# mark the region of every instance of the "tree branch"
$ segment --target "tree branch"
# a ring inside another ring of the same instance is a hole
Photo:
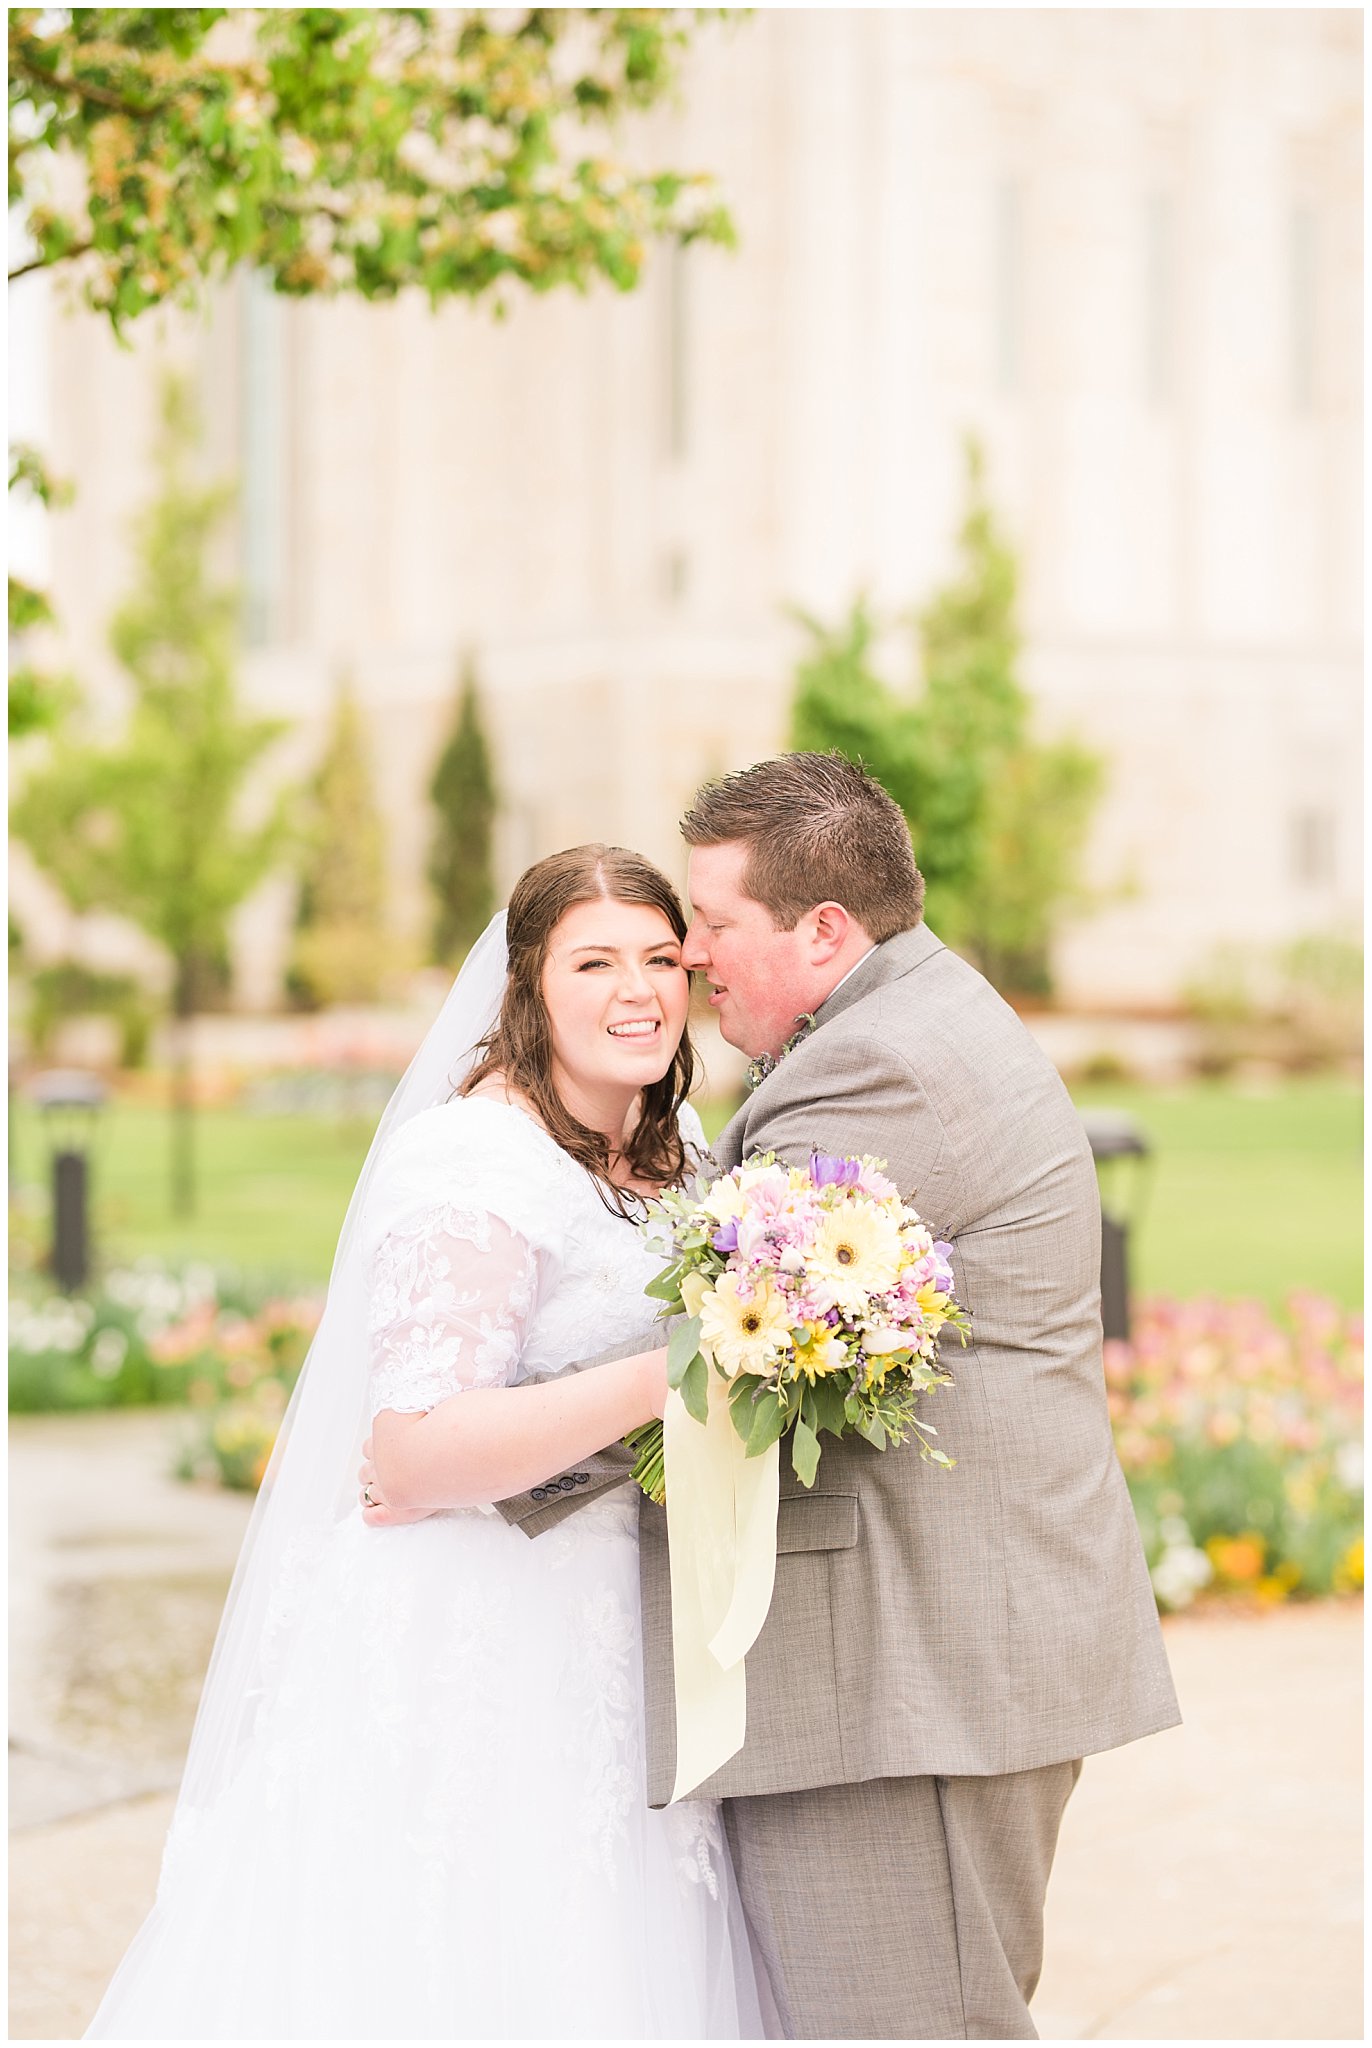
[[[7,282],[12,283],[37,270],[50,268],[88,253],[96,246],[91,240],[73,246],[56,256],[38,255],[7,273]]]
[[[72,94],[98,105],[141,121],[153,118],[174,94],[162,93],[150,104],[140,105],[78,76],[67,76],[48,70],[28,56],[15,53],[11,47],[10,67],[51,91]]]

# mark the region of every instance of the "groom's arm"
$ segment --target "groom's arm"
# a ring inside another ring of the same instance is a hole
[[[619,1440],[568,1470],[552,1477],[531,1490],[494,1503],[497,1512],[511,1525],[519,1527],[531,1538],[545,1532],[589,1500],[630,1478],[636,1455]],[[666,1327],[657,1322],[631,1340],[579,1364],[573,1370],[606,1364],[659,1346],[665,1341]]]

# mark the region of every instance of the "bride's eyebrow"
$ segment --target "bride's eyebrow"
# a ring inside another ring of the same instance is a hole
[[[588,952],[600,954],[612,953],[617,954],[625,949],[612,945],[583,944],[571,949],[573,955]],[[681,942],[674,935],[639,949],[646,953],[652,953],[668,948],[680,948]]]

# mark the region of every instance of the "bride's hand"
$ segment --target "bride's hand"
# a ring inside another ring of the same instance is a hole
[[[358,1471],[361,1493],[362,1519],[367,1526],[377,1528],[405,1526],[426,1518],[433,1511],[426,1509],[399,1510],[387,1505],[378,1483],[375,1465],[372,1460],[373,1444],[370,1436],[363,1444],[363,1462]]]

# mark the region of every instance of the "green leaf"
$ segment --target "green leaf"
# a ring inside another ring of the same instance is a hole
[[[878,1415],[863,1416],[858,1425],[859,1433],[879,1450],[885,1450],[887,1441],[887,1432]]]
[[[676,1325],[670,1333],[668,1343],[667,1379],[670,1387],[680,1389],[686,1373],[700,1355],[699,1342],[702,1322],[698,1316],[689,1318]]]
[[[838,1437],[843,1433],[847,1419],[843,1386],[834,1378],[821,1378],[814,1385],[810,1407],[813,1424],[816,1430],[824,1429]]]
[[[731,1417],[736,1433],[746,1445],[751,1431],[754,1399],[763,1382],[758,1376],[741,1374],[735,1381],[729,1395]]]
[[[778,1395],[769,1388],[759,1396],[755,1405],[746,1447],[746,1456],[751,1457],[759,1456],[779,1439],[785,1426],[786,1412]]]
[[[821,1450],[818,1437],[802,1417],[797,1417],[792,1438],[792,1464],[797,1477],[807,1489],[812,1485],[819,1465]]]
[[[708,1409],[708,1387],[706,1361],[698,1351],[687,1367],[678,1389],[688,1413],[698,1422],[703,1424],[706,1420]]]
[[[667,1301],[679,1300],[681,1269],[679,1265],[674,1265],[657,1276],[645,1286],[644,1292],[649,1298]]]

